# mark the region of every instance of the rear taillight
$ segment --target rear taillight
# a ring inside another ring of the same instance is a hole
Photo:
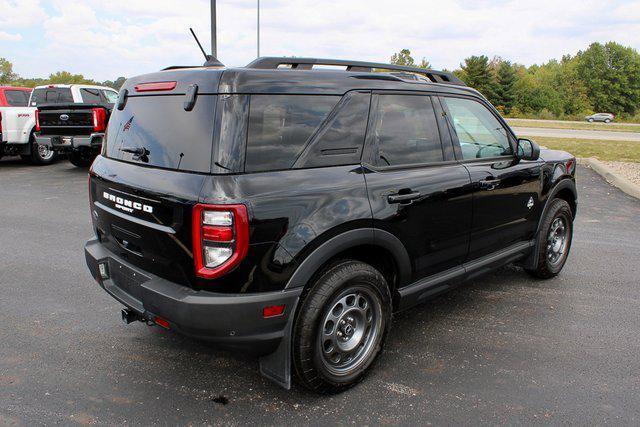
[[[40,131],[40,126],[39,111],[37,108],[35,111],[35,129],[36,131]]]
[[[93,128],[94,132],[104,132],[106,128],[106,109],[99,107],[95,107],[97,108],[92,108],[93,120]]]
[[[154,82],[138,84],[134,88],[136,92],[164,91],[169,91],[174,89],[177,85],[177,81],[167,81],[163,82]]]
[[[214,205],[196,204],[193,209],[192,219],[193,237],[193,253],[196,276],[208,279],[214,279],[227,273],[237,266],[247,254],[249,242],[249,230],[247,210],[245,205]]]

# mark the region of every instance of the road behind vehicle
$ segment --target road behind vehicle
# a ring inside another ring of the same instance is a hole
[[[485,98],[449,73],[384,64],[299,58],[260,58],[243,68],[177,67],[127,80],[112,116],[103,150],[91,167],[89,189],[95,237],[84,246],[88,267],[98,284],[126,307],[121,314],[125,323],[140,320],[230,348],[259,354],[262,373],[288,389],[293,373],[304,386],[322,393],[340,392],[361,380],[382,350],[393,312],[404,310],[504,264],[519,261],[535,277],[550,278],[560,273],[569,253],[576,210],[575,158],[567,153],[540,149],[534,142],[518,138]],[[316,65],[344,67],[340,70],[313,70]]]
[[[613,121],[614,119],[614,115],[610,113],[595,113],[595,114],[585,117],[585,120],[591,123],[594,122],[600,122],[609,123]]]
[[[66,153],[71,163],[79,167],[88,167],[101,149],[104,133],[113,106],[117,99],[118,95],[116,91],[110,88],[95,86],[82,86],[71,85],[53,88],[47,88],[41,91],[35,90],[32,104],[38,105],[36,131],[36,141],[39,147],[45,147],[55,153]]]

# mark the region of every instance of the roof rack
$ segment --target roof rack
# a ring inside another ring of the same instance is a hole
[[[388,64],[346,60],[311,58],[281,57],[260,57],[248,64],[245,68],[262,69],[277,69],[284,65],[291,69],[304,70],[312,70],[314,65],[341,66],[346,67],[346,71],[359,72],[371,72],[375,69],[398,71],[414,73],[424,75],[432,82],[466,86],[466,84],[452,73],[421,68]]]

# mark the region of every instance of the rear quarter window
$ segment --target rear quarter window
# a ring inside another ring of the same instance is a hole
[[[294,95],[252,95],[250,100],[248,134],[246,150],[245,172],[254,172],[287,169],[291,168],[311,137],[341,98],[340,96]]]

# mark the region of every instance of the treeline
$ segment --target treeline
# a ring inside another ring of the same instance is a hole
[[[109,80],[101,82],[89,79],[80,74],[75,74],[65,71],[60,71],[49,75],[49,78],[22,78],[13,71],[13,64],[6,59],[0,57],[0,85],[8,85],[26,87],[33,87],[48,84],[90,84],[111,87],[117,90],[123,85],[126,79],[125,77],[120,77],[113,81]]]
[[[466,57],[460,68],[452,72],[470,86],[480,91],[491,103],[508,116],[550,119],[582,119],[584,115],[599,112],[613,113],[620,119],[640,121],[640,55],[637,50],[611,41],[605,44],[594,43],[574,56],[566,55],[560,60],[551,60],[541,65],[533,65],[529,67],[496,57],[489,59],[486,55]],[[420,64],[416,64],[409,50],[405,49],[391,57],[392,64],[429,66],[429,61],[423,58]]]

